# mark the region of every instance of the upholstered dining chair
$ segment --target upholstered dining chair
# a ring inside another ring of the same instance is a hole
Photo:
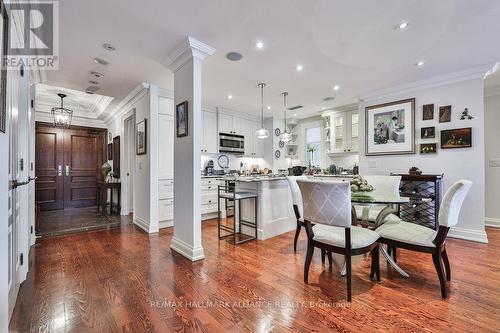
[[[304,282],[308,284],[308,277],[311,261],[316,247],[327,252],[339,253],[345,255],[346,266],[347,300],[351,302],[351,256],[371,252],[372,256],[371,278],[375,277],[380,282],[380,276],[378,260],[378,234],[372,230],[351,225],[352,221],[351,208],[351,192],[349,183],[308,180],[301,179],[297,181],[303,200],[303,218],[308,239],[308,243],[304,271]]]
[[[438,231],[419,225],[402,221],[385,223],[375,230],[380,236],[379,242],[384,243],[392,247],[402,248],[419,252],[431,253],[434,265],[439,278],[441,290],[442,298],[447,298],[446,280],[451,281],[451,270],[445,244],[446,239],[449,229],[457,224],[460,211],[467,193],[472,185],[472,182],[468,180],[459,180],[451,186],[445,194],[441,204],[438,217],[439,223],[439,227]]]
[[[303,206],[301,193],[296,180],[303,179],[307,179],[307,176],[286,176],[287,180],[291,190],[293,207],[296,219],[297,224],[296,226],[296,230],[294,238],[294,252],[296,252],[297,243],[298,239],[301,229],[304,225],[303,218],[302,220],[303,214]]]
[[[374,195],[395,196],[399,196],[399,189],[401,180],[401,176],[370,175],[365,175],[364,178],[368,183],[374,187],[374,191],[372,192]],[[372,205],[368,206],[356,205],[354,208],[358,219],[360,218],[364,219],[370,223],[375,224],[376,220],[380,213],[387,205]],[[388,220],[395,220],[393,215],[388,216]]]

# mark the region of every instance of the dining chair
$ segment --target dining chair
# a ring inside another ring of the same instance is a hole
[[[439,227],[438,231],[419,225],[402,221],[396,222],[390,222],[383,224],[375,230],[380,236],[379,242],[393,247],[402,248],[414,251],[432,254],[433,261],[440,283],[442,298],[447,298],[446,281],[451,281],[451,270],[445,244],[449,229],[457,224],[460,211],[466,196],[472,185],[472,182],[468,180],[459,180],[451,186],[445,194],[441,204],[438,217],[439,223]]]
[[[373,195],[392,196],[399,196],[399,191],[401,179],[401,176],[372,175],[365,175],[364,178],[368,183],[374,187],[374,191],[368,193]],[[374,225],[379,215],[386,206],[387,205],[368,205],[370,206],[355,205],[354,207],[357,217],[362,219]],[[394,215],[389,215],[386,220],[397,220]]]
[[[296,252],[297,243],[298,239],[301,229],[304,225],[302,217],[303,215],[303,209],[302,198],[300,190],[297,183],[297,179],[307,179],[307,176],[287,176],[286,178],[291,190],[293,207],[297,225],[296,226],[296,230],[294,238],[294,252]]]
[[[308,277],[311,261],[316,247],[329,253],[337,253],[345,256],[346,266],[347,300],[351,302],[351,256],[372,252],[371,278],[375,277],[380,282],[378,241],[379,235],[375,232],[366,228],[352,226],[351,203],[351,191],[349,183],[337,182],[329,182],[301,179],[297,181],[303,200],[303,218],[308,240],[307,252],[304,270],[304,282],[308,284]]]

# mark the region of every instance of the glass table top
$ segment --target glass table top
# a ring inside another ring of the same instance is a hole
[[[351,203],[358,203],[381,204],[402,204],[411,202],[418,201],[418,199],[414,199],[412,198],[395,195],[378,194],[376,193],[366,192],[358,193],[360,192],[355,192],[351,194]]]

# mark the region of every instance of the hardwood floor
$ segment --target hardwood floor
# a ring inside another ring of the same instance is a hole
[[[38,240],[30,255],[30,270],[28,278],[22,285],[10,325],[12,331],[25,332],[146,332],[190,331],[207,332],[330,331],[355,332],[396,331],[426,332],[499,331],[500,322],[500,229],[488,229],[489,245],[451,239],[446,242],[452,269],[452,277],[449,299],[441,300],[438,278],[433,267],[431,256],[403,250],[398,253],[398,262],[410,275],[409,279],[402,278],[381,259],[381,283],[370,281],[370,258],[361,256],[353,262],[353,302],[346,303],[345,283],[339,272],[342,258],[336,256],[333,272],[322,266],[319,251],[315,252],[309,276],[309,285],[303,284],[303,269],[306,246],[305,232],[300,236],[297,253],[293,252],[293,232],[264,241],[255,241],[235,246],[226,241],[217,241],[216,221],[203,222],[203,241],[206,259],[193,264],[170,250],[171,229],[163,230],[158,234],[148,235],[131,224],[120,228]]]

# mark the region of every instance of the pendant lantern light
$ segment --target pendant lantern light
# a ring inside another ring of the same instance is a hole
[[[255,134],[256,135],[258,139],[265,139],[269,137],[269,132],[264,126],[264,108],[263,93],[264,87],[267,85],[264,83],[259,83],[258,86],[261,90],[261,128],[256,131]]]
[[[288,95],[288,92],[284,92],[282,93],[284,100],[284,129],[282,132],[280,136],[280,140],[286,143],[291,141],[292,137],[292,135],[288,129],[287,122],[287,104],[286,99]]]

